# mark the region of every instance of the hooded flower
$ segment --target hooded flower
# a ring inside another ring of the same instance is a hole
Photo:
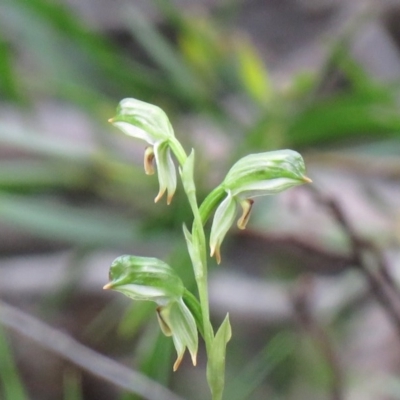
[[[197,329],[195,319],[181,297],[176,301],[171,301],[165,306],[159,306],[157,309],[157,315],[160,326],[163,332],[167,336],[172,336],[173,342],[178,355],[172,370],[176,371],[181,363],[186,347],[188,348],[191,355],[193,365],[197,364],[196,355],[197,357],[198,340]]]
[[[175,166],[172,159],[170,147],[170,142],[175,139],[174,132],[167,116],[163,110],[154,105],[131,98],[126,98],[120,102],[117,111],[117,115],[109,120],[113,125],[117,127],[124,133],[129,136],[143,140],[150,145],[145,152],[144,162],[145,172],[148,174],[154,174],[153,159],[157,167],[159,184],[159,192],[155,199],[156,203],[167,190],[167,203],[170,203],[175,192],[177,183]]]
[[[104,289],[112,289],[120,292],[134,300],[141,300],[154,301],[157,305],[157,315],[160,326],[164,334],[172,337],[178,356],[173,368],[177,370],[187,347],[190,352],[193,364],[196,365],[198,342],[197,326],[193,315],[183,300],[185,289],[181,280],[170,266],[159,259],[125,255],[117,258],[110,267],[110,282],[104,286]]]
[[[224,238],[234,221],[236,214],[238,204],[242,209],[242,215],[238,220],[237,224],[240,229],[245,229],[247,223],[249,219],[254,197],[275,194],[287,189],[305,183],[312,181],[305,176],[305,167],[303,159],[299,153],[291,150],[281,150],[249,155],[241,159],[232,166],[225,178],[220,187],[226,194],[225,199],[221,202],[216,210],[211,230],[210,241],[211,256],[215,255],[218,263],[221,261],[220,251],[220,247]]]

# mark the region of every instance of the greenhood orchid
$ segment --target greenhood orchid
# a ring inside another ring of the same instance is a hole
[[[155,203],[167,192],[167,203],[170,204],[176,189],[177,183],[176,171],[171,152],[171,144],[176,144],[176,140],[173,129],[165,112],[157,106],[143,102],[139,100],[131,98],[126,98],[119,103],[116,116],[108,120],[127,135],[139,139],[144,140],[150,146],[145,150],[144,164],[145,172],[150,175],[154,173],[153,162],[154,160],[157,167],[159,186],[159,192],[155,199]]]
[[[248,155],[241,159],[232,166],[225,178],[216,190],[225,193],[225,197],[220,203],[215,213],[210,236],[210,242],[211,256],[215,255],[219,264],[221,259],[220,252],[220,246],[226,234],[232,225],[235,219],[238,205],[242,206],[242,214],[237,223],[239,229],[245,229],[249,219],[254,197],[275,194],[292,187],[312,181],[305,174],[305,167],[303,159],[299,153],[291,150],[281,150]]]
[[[199,332],[204,340],[207,357],[207,380],[214,400],[222,400],[225,381],[225,371],[226,349],[232,333],[228,314],[216,330],[211,322],[208,289],[208,263],[205,225],[208,219],[214,214],[210,237],[211,256],[216,256],[217,262],[221,261],[220,249],[225,236],[237,217],[238,208],[242,208],[242,213],[237,222],[239,228],[244,229],[249,220],[254,197],[275,194],[291,187],[312,181],[305,175],[304,161],[299,153],[289,150],[274,151],[249,155],[241,159],[232,166],[225,178],[204,200],[199,207],[195,177],[195,154],[194,149],[188,156],[182,145],[176,138],[172,127],[166,114],[158,107],[132,98],[128,98],[121,101],[117,109],[117,115],[109,121],[127,135],[142,140],[147,143],[144,155],[144,167],[146,174],[154,174],[157,170],[159,185],[159,192],[155,199],[156,203],[166,192],[168,205],[171,201],[177,186],[177,174],[175,162],[179,165],[179,174],[193,217],[191,225],[183,225],[183,231],[191,262],[198,293],[198,298],[185,288],[181,279],[169,265],[159,259],[126,255],[116,258],[110,268],[110,281],[104,288],[118,291],[134,300],[151,301],[157,304],[156,310],[159,326],[164,334],[172,338],[177,354],[177,358],[173,366],[174,371],[178,369],[187,348],[190,354],[193,364],[196,365]]]
[[[174,371],[179,367],[186,348],[190,351],[193,364],[196,365],[198,338],[196,320],[183,299],[185,289],[181,280],[170,266],[157,258],[153,258],[125,255],[117,258],[110,267],[110,282],[104,286],[104,289],[110,289],[121,292],[131,299],[153,301],[157,304],[157,315],[160,326],[164,334],[172,337],[177,353],[177,359],[173,367]]]

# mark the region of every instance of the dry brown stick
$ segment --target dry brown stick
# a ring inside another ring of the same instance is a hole
[[[183,400],[183,399],[158,383],[138,372],[134,371],[95,351],[81,344],[69,336],[47,325],[33,317],[6,303],[0,300],[0,324],[32,340],[47,350],[52,352],[69,361],[92,374],[97,376],[131,393],[135,393],[145,399],[152,400]]]
[[[352,254],[351,257],[353,267],[359,270],[364,276],[369,284],[370,290],[377,300],[386,311],[392,322],[400,339],[400,296],[395,282],[391,276],[380,251],[375,245],[359,237],[349,222],[339,203],[334,199],[325,195],[314,187],[308,187],[316,200],[330,211],[337,222],[348,236],[350,241]],[[368,251],[373,254],[378,268],[374,270],[370,267],[365,255]]]
[[[310,304],[311,304],[312,290],[313,282],[310,275],[305,275],[298,283],[292,295],[292,301],[296,319],[304,331],[311,337],[326,361],[331,371],[331,386],[330,390],[331,396],[331,400],[344,400],[343,389],[343,374],[340,362],[329,337],[326,331],[315,321]]]
[[[400,298],[400,289],[394,278],[392,276],[386,259],[382,253],[377,246],[376,246],[372,243],[370,243],[370,247],[376,259],[378,266],[378,270],[382,277],[389,286],[394,293]]]

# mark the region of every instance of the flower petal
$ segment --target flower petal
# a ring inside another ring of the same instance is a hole
[[[122,130],[126,134],[143,140],[152,145],[159,141],[165,141],[174,136],[174,132],[167,116],[162,109],[154,105],[132,98],[126,98],[121,101],[117,109],[117,115],[109,121]]]
[[[218,265],[221,260],[220,251],[220,247],[225,236],[228,231],[232,225],[234,221],[236,215],[236,211],[237,205],[230,191],[227,196],[222,202],[221,202],[216,211],[214,217],[211,230],[210,238],[210,242],[211,256],[215,254]]]
[[[150,146],[146,148],[144,156],[144,165],[145,173],[148,175],[153,175],[155,171],[154,168],[154,164],[153,164],[155,156],[153,147]]]
[[[173,335],[173,340],[179,357],[174,365],[174,371],[178,368],[183,355],[182,348],[183,346],[183,352],[187,346],[194,366],[197,364],[198,336],[196,322],[190,311],[181,298],[178,302],[174,302],[171,308],[170,319]]]
[[[167,204],[171,203],[173,196],[176,190],[177,183],[176,170],[174,163],[172,159],[171,152],[169,147],[168,142],[158,142],[154,147],[154,151],[158,174],[159,186],[160,186],[158,195],[156,196],[155,201],[156,203],[161,198],[167,190]]]
[[[111,119],[110,122],[128,136],[143,140],[149,144],[153,145],[154,144],[154,140],[151,135],[144,130],[130,123],[122,121],[118,121],[114,119]]]
[[[104,289],[112,289],[118,291],[135,300],[148,300],[156,302],[159,305],[164,305],[181,297],[184,292],[184,287],[182,281],[173,269],[167,264],[157,258],[140,257],[125,255],[117,258],[112,264],[110,268],[110,283],[106,284]]]
[[[157,314],[161,329],[166,336],[172,336],[175,348],[177,352],[177,359],[173,366],[173,370],[176,371],[181,363],[186,348],[188,348],[192,359],[193,365],[196,365],[197,361],[198,337],[196,322],[192,314],[184,302],[182,298],[181,298],[164,306],[157,308]]]
[[[222,186],[227,190],[231,190],[233,196],[237,196],[240,199],[249,198],[262,195],[268,195],[278,193],[288,188],[302,184],[310,181],[310,179],[305,177],[305,168],[303,159],[299,153],[291,150],[281,150],[254,154],[244,157],[234,164],[223,181]]]
[[[244,229],[245,229],[250,217],[251,210],[254,202],[255,201],[251,199],[247,199],[240,202],[243,212],[237,223],[238,228],[243,230]]]
[[[237,196],[240,198],[253,198],[258,196],[271,195],[279,193],[289,188],[303,184],[306,181],[302,180],[293,179],[282,177],[283,178],[278,178],[256,181],[245,183],[236,189],[232,190],[233,196]]]

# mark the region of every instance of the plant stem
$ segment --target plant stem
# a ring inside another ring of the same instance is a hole
[[[183,166],[187,159],[187,156],[185,151],[180,142],[175,138],[171,138],[169,141],[169,145],[177,160],[181,167]]]
[[[213,329],[210,320],[208,286],[208,281],[207,258],[205,242],[205,235],[203,227],[201,223],[200,214],[197,206],[192,208],[194,213],[193,235],[196,235],[195,229],[199,237],[198,248],[200,256],[201,270],[203,274],[196,274],[196,278],[203,318],[204,334],[205,342],[207,350],[207,354],[209,352],[214,335]]]
[[[188,157],[181,145],[174,137],[170,141],[170,147],[181,167],[181,178],[194,218],[192,226],[191,234],[184,229],[188,247],[192,263],[197,286],[202,317],[203,334],[207,355],[207,379],[211,392],[212,400],[221,400],[224,387],[225,367],[225,357],[226,345],[230,338],[231,334],[231,330],[228,315],[215,335],[210,319],[208,286],[207,253],[207,247],[204,226],[213,211],[222,200],[226,193],[223,187],[219,186],[210,193],[199,208],[196,195],[196,188],[194,178],[194,151]],[[190,304],[190,297],[188,301]]]
[[[217,206],[222,200],[226,193],[222,186],[217,186],[204,200],[201,205],[199,210],[201,218],[202,224],[204,226],[211,215],[211,214]]]
[[[191,182],[186,182],[186,186],[192,188],[186,192],[194,216],[194,220],[192,228],[193,245],[198,247],[197,248],[199,256],[198,264],[199,268],[195,268],[195,277],[198,290],[203,322],[205,344],[208,354],[214,335],[210,320],[207,272],[207,262],[206,243],[204,230],[197,202],[195,187],[193,176],[190,177]],[[175,139],[170,140],[170,147],[179,163],[182,168],[187,159],[186,153],[179,141]]]

